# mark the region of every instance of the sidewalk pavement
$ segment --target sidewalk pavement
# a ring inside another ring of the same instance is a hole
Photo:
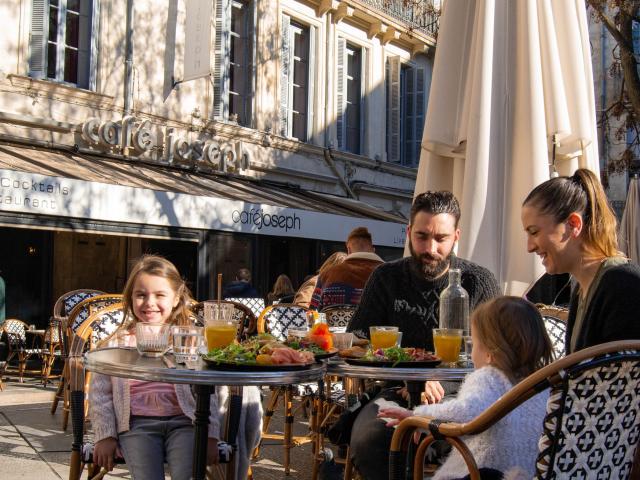
[[[21,385],[14,378],[4,377],[4,391],[0,391],[0,478],[5,479],[43,480],[52,479],[67,479],[69,474],[69,462],[72,439],[70,420],[66,433],[62,429],[62,403],[54,416],[50,413],[51,403],[57,385],[56,381],[45,388],[34,379],[26,379]],[[273,480],[285,478],[283,463],[283,447],[273,442],[265,442],[259,458],[252,463],[254,480]],[[311,443],[291,449],[291,475],[287,478],[304,480],[311,478],[312,464]],[[282,432],[284,425],[280,407],[271,423],[270,432]],[[305,435],[309,429],[305,420],[296,418],[294,425],[294,435]],[[107,478],[131,479],[126,470],[114,470]]]

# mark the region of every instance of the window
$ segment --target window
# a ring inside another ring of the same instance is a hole
[[[362,80],[363,50],[350,44],[343,38],[339,37],[337,44],[337,128],[338,149],[354,153],[360,153],[362,132],[362,93],[363,89]]]
[[[390,57],[386,62],[387,118],[387,157],[388,161],[416,168],[419,162],[425,114],[425,69],[409,64],[402,64],[399,57]]]
[[[255,31],[253,20],[253,3],[249,1],[227,0],[216,0],[216,8],[215,12],[216,22],[214,80],[214,105],[213,114],[215,119],[236,121],[240,125],[251,126],[253,87],[253,35]]]
[[[95,76],[96,42],[95,28],[97,20],[97,2],[77,0],[32,0],[32,9],[30,47],[30,76],[37,78],[46,78],[75,85],[82,88],[95,89]]]
[[[304,141],[309,140],[313,117],[313,81],[314,77],[313,60],[313,53],[315,49],[315,28],[303,25],[293,20],[287,15],[282,15],[281,22],[282,28],[280,106],[280,130],[282,135]]]

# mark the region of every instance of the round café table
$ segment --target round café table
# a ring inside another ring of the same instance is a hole
[[[195,369],[191,370],[179,365],[170,369],[165,363],[174,364],[172,355],[167,355],[169,363],[160,358],[153,358],[140,356],[135,348],[108,348],[86,352],[84,359],[85,368],[93,372],[113,376],[139,380],[193,385],[196,397],[194,453],[193,462],[193,479],[204,480],[206,473],[207,426],[210,413],[210,397],[216,385],[226,385],[232,387],[240,387],[239,392],[240,403],[231,401],[228,413],[228,425],[236,427],[239,421],[242,394],[241,386],[279,386],[309,382],[316,382],[322,379],[326,368],[322,363],[315,364],[308,368],[292,370],[280,370],[274,369],[255,371],[221,370],[210,368],[200,359]],[[227,479],[234,480],[229,476],[233,471],[233,460],[227,468]]]
[[[420,397],[425,381],[451,381],[458,382],[463,380],[474,369],[470,368],[421,367],[423,368],[376,367],[351,364],[341,359],[330,359],[327,363],[327,374],[332,375],[340,376],[352,379],[365,380],[364,379],[386,381],[405,381],[407,385],[407,389],[410,396],[409,408],[420,404]]]

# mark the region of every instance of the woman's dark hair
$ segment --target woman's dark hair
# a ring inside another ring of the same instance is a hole
[[[553,352],[551,342],[546,331],[541,314],[532,303],[519,297],[509,296],[501,296],[493,299],[482,304],[475,309],[471,316],[470,323],[474,334],[492,356],[492,365],[504,372],[512,381],[516,382],[521,380],[553,360]]]
[[[457,227],[460,217],[460,207],[458,201],[451,191],[428,191],[416,196],[413,202],[410,213],[410,222],[412,224],[417,213],[423,211],[433,215],[446,213],[454,216],[455,220],[455,226]]]
[[[600,254],[607,257],[618,255],[618,246],[616,230],[617,224],[615,215],[608,202],[603,188],[599,180],[594,173],[587,169],[578,169],[572,177],[563,176],[550,179],[534,188],[523,202],[523,206],[532,206],[538,209],[540,214],[552,216],[557,224],[566,221],[571,213],[577,212],[582,216],[584,225],[583,232],[583,240],[586,248],[592,253]]]

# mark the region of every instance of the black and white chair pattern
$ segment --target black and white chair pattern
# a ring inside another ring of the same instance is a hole
[[[329,328],[344,332],[347,328],[350,321],[357,308],[357,305],[343,304],[345,305],[335,305],[327,306],[320,311],[325,314],[327,323]]]
[[[536,304],[536,305],[542,316],[545,327],[552,344],[554,356],[555,359],[559,359],[565,355],[566,322],[568,315],[568,309],[554,305]]]
[[[2,325],[0,333],[3,332],[7,342],[8,350],[8,354],[2,373],[3,374],[10,363],[15,358],[18,362],[18,368],[19,382],[23,382],[27,361],[30,357],[36,355],[41,356],[43,352],[43,348],[30,348],[27,343],[27,337],[26,333],[28,329],[26,323],[18,319],[6,319]]]
[[[265,300],[261,297],[229,297],[224,300],[242,304],[249,308],[257,319],[265,308]]]
[[[640,439],[640,339],[605,343],[581,350],[560,359],[530,375],[519,383],[476,418],[466,423],[444,422],[426,417],[409,417],[399,424],[392,439],[390,455],[390,480],[404,478],[407,446],[415,429],[424,430],[430,433],[417,447],[415,465],[421,465],[428,446],[436,438],[443,438],[460,452],[474,480],[480,478],[475,460],[464,442],[464,437],[481,432],[495,424],[531,397],[548,388],[550,392],[536,462],[536,479],[630,479]],[[422,477],[422,469],[414,469],[414,479]]]
[[[258,319],[258,333],[269,333],[279,340],[282,341],[286,340],[288,329],[292,327],[297,328],[309,327],[308,315],[310,310],[301,306],[290,304],[278,304],[269,306],[263,311]]]

